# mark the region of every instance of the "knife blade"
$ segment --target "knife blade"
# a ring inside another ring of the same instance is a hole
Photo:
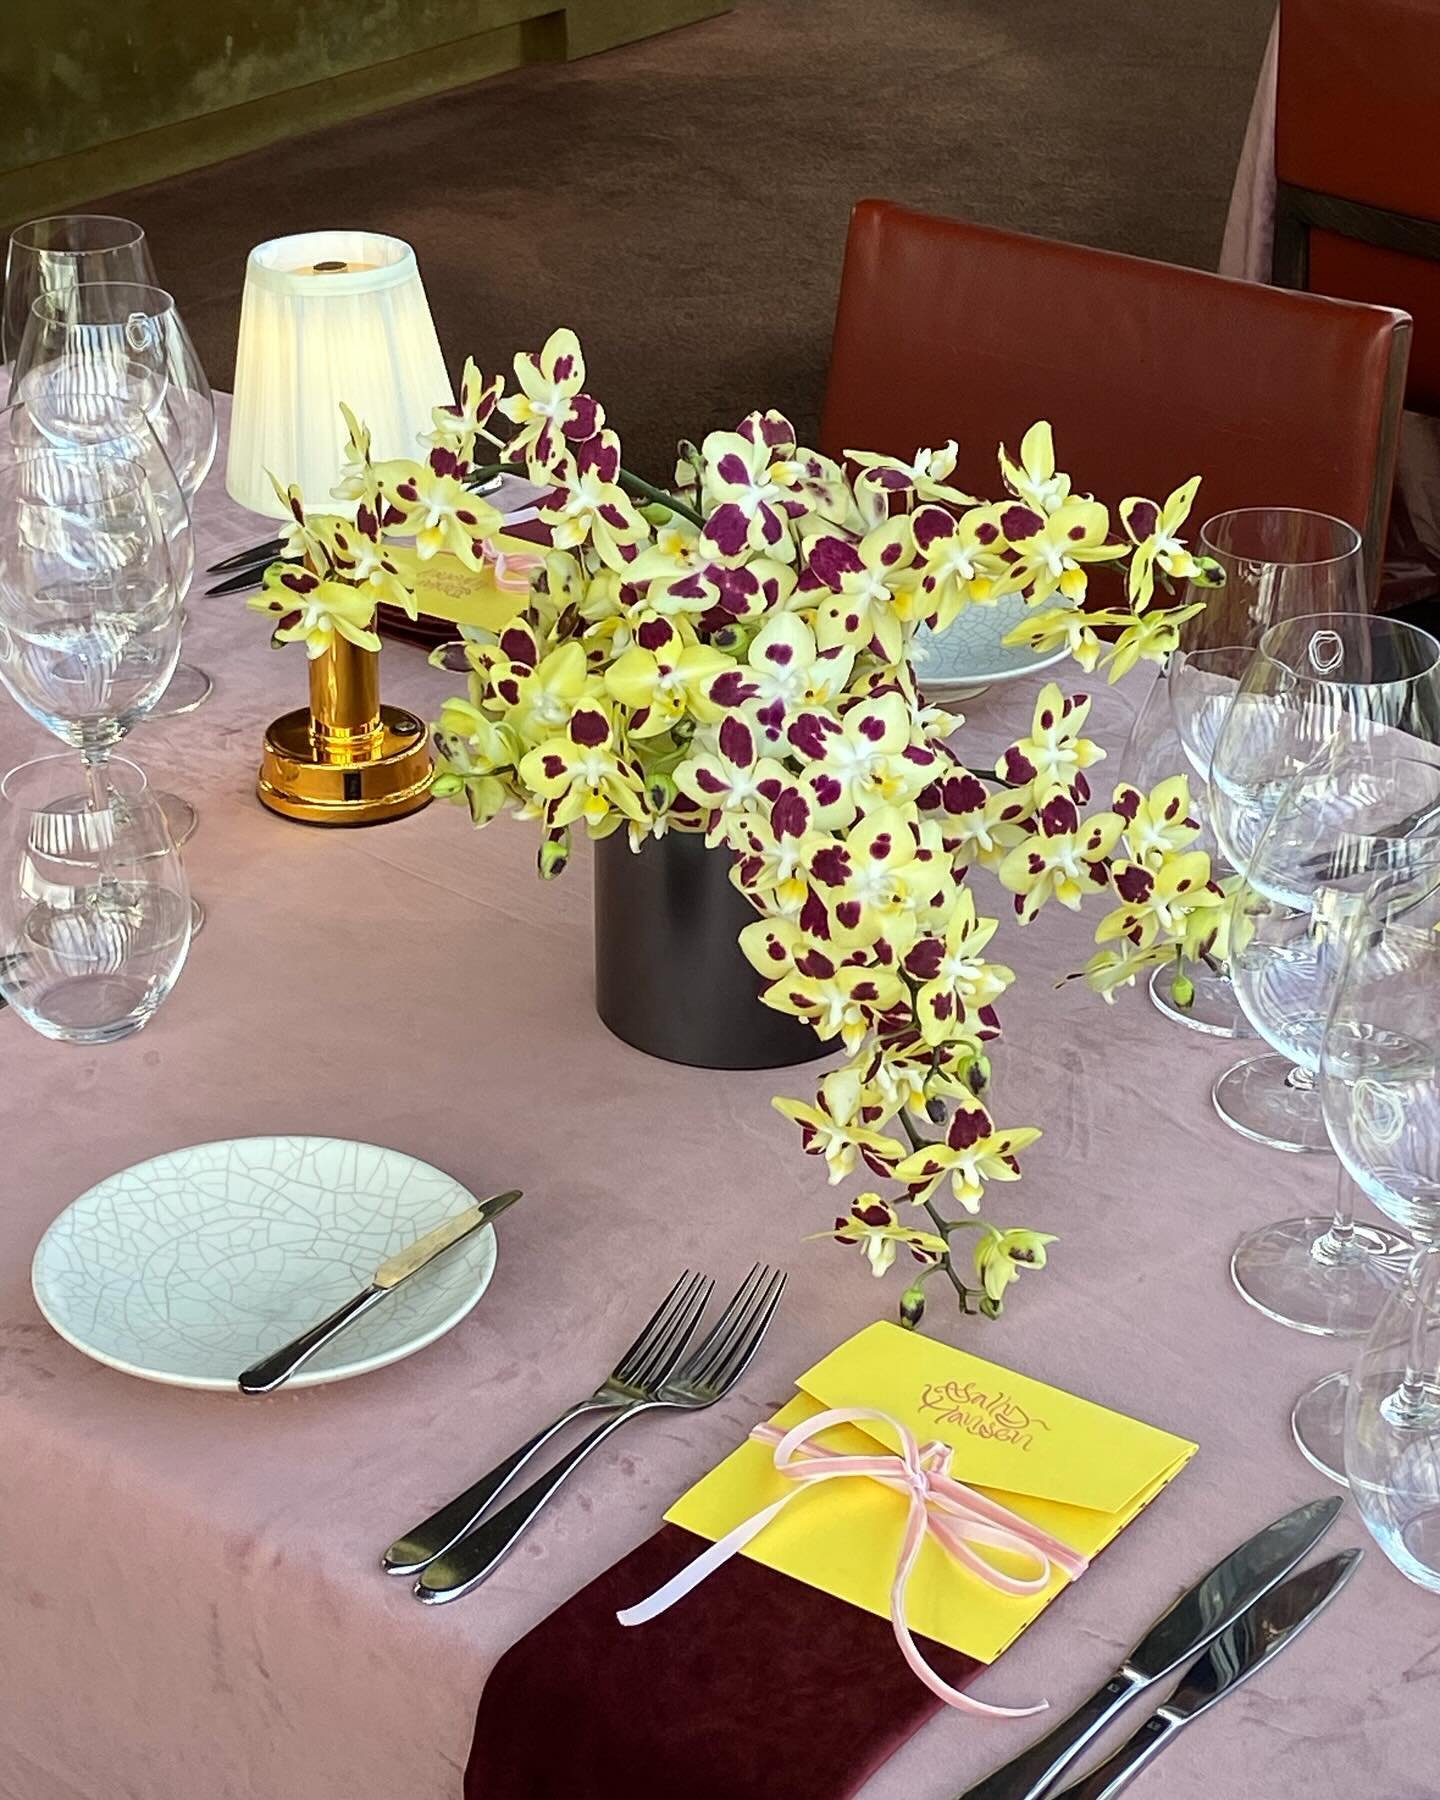
[[[1363,1558],[1363,1550],[1354,1547],[1300,1572],[1272,1589],[1221,1634],[1190,1668],[1170,1698],[1108,1759],[1058,1796],[1056,1800],[1114,1800],[1137,1774],[1188,1725],[1278,1655],[1339,1593]]]
[[[341,1331],[388,1296],[394,1289],[444,1252],[473,1234],[522,1197],[520,1190],[509,1190],[470,1206],[383,1261],[376,1270],[368,1285],[317,1325],[251,1365],[238,1376],[238,1387],[246,1395],[273,1392]]]
[[[1343,1496],[1332,1495],[1306,1504],[1268,1525],[1220,1561],[1157,1620],[1107,1682],[1039,1741],[961,1795],[959,1800],[1042,1800],[1060,1776],[1131,1700],[1168,1676],[1230,1626],[1250,1606],[1298,1565],[1329,1529],[1343,1504]]]
[[[232,554],[208,566],[207,574],[225,574],[257,562],[272,560],[283,552],[285,539],[276,537]]]
[[[259,587],[267,569],[273,565],[275,558],[268,558],[262,561],[244,568],[205,590],[206,597],[225,595],[242,592],[251,587]],[[291,566],[299,567],[298,563]]]

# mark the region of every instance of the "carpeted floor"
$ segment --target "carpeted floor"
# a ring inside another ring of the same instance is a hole
[[[1274,0],[738,0],[730,15],[578,63],[543,65],[279,145],[160,185],[104,198],[103,207],[143,221],[215,385],[230,385],[245,255],[257,240],[299,230],[355,223],[395,233],[415,244],[445,352],[456,367],[469,350],[487,373],[564,322],[581,332],[593,378],[637,468],[666,474],[675,436],[728,425],[753,404],[781,405],[806,433],[816,425],[848,208],[869,193],[986,222],[1213,268],[1229,189]]]

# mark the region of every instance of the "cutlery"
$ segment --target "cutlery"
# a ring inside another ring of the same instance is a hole
[[[464,1492],[391,1544],[382,1557],[382,1566],[393,1575],[413,1575],[472,1530],[488,1506],[506,1488],[526,1463],[572,1420],[595,1411],[618,1411],[654,1394],[686,1348],[713,1290],[713,1281],[686,1270],[605,1379],[588,1398],[575,1403]]]
[[[588,1454],[618,1428],[643,1412],[664,1408],[700,1411],[724,1398],[742,1376],[764,1338],[784,1290],[786,1275],[756,1265],[697,1348],[688,1353],[676,1372],[667,1378],[653,1397],[636,1402],[602,1422],[550,1470],[423,1571],[414,1587],[415,1596],[426,1604],[442,1604],[461,1597],[485,1580],[508,1554],[555,1491]]]
[[[381,1263],[368,1285],[320,1323],[244,1370],[237,1379],[241,1391],[249,1395],[273,1392],[346,1327],[367,1312],[434,1259],[481,1228],[522,1197],[520,1190],[510,1190],[468,1207]]]
[[[1310,1502],[1275,1521],[1226,1556],[1159,1618],[1104,1685],[1042,1739],[961,1795],[959,1800],[1042,1800],[1059,1777],[1132,1699],[1167,1677],[1229,1627],[1251,1606],[1297,1566],[1329,1529],[1343,1504],[1343,1495]]]
[[[1077,1783],[1065,1789],[1057,1800],[1114,1800],[1140,1770],[1172,1742],[1182,1729],[1269,1662],[1334,1599],[1361,1561],[1364,1551],[1355,1547],[1304,1570],[1269,1591],[1226,1630],[1188,1670],[1173,1694],[1113,1755]]]
[[[207,597],[241,592],[250,587],[259,585],[266,570],[277,560],[272,555],[245,567],[238,572],[204,590]],[[298,562],[289,566],[300,567]]]
[[[258,562],[273,560],[280,555],[284,547],[284,539],[279,536],[265,542],[237,552],[209,565],[206,572],[210,574],[226,574]]]

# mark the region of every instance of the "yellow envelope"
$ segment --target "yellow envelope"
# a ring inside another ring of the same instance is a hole
[[[1107,1545],[1181,1469],[1198,1447],[1191,1442],[890,1323],[876,1322],[845,1342],[799,1378],[800,1392],[773,1419],[783,1429],[830,1408],[864,1406],[881,1409],[906,1425],[922,1443],[936,1438],[954,1447],[951,1473],[1089,1557]],[[889,1617],[889,1595],[908,1510],[908,1497],[871,1480],[857,1478],[816,1483],[797,1497],[741,1554],[879,1615]],[[1057,1569],[1043,1593],[1022,1598],[999,1593],[952,1559],[928,1536],[908,1586],[907,1613],[911,1629],[987,1663],[995,1659],[1067,1584]],[[676,1502],[666,1519],[714,1541],[795,1485],[774,1471],[772,1447],[748,1440]],[[883,1427],[844,1425],[825,1432],[820,1443],[858,1455],[896,1449]],[[1024,1576],[1034,1566],[1016,1557],[1003,1565]]]
[[[492,566],[488,564],[472,572],[454,555],[442,552],[430,560],[421,560],[409,545],[388,548],[402,578],[413,587],[420,613],[459,625],[472,625],[498,632],[526,606],[525,594],[503,591],[497,587]],[[494,541],[503,554],[544,554],[544,548],[504,533]]]

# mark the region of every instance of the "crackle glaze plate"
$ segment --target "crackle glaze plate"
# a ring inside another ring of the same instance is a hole
[[[940,704],[969,697],[990,686],[1011,681],[1062,662],[1069,653],[1066,648],[1040,655],[1022,645],[1006,646],[1002,640],[1021,620],[1027,611],[1025,600],[1017,594],[1003,597],[988,605],[970,605],[940,634],[922,625],[913,639],[912,653],[920,689],[928,700]]]
[[[102,1364],[145,1379],[185,1387],[236,1393],[239,1371],[312,1326],[367,1284],[379,1263],[475,1200],[452,1176],[398,1151],[344,1140],[299,1136],[234,1139],[168,1152],[106,1178],[73,1202],[48,1228],[32,1261],[32,1288],[43,1315],[61,1337]],[[398,1287],[391,1296],[340,1334],[286,1385],[299,1388],[341,1380],[388,1365],[432,1343],[467,1315],[489,1284],[497,1256],[494,1227],[484,1227]]]

